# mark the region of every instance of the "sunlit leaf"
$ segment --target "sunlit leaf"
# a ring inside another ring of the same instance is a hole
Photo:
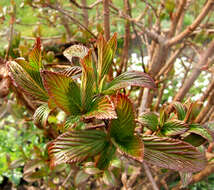
[[[107,86],[105,86],[102,92],[105,94],[109,94],[113,92],[122,88],[125,88],[129,86],[137,86],[151,88],[156,88],[156,86],[154,80],[147,74],[142,72],[136,71],[128,71],[123,73],[110,82]]]
[[[11,76],[15,84],[19,87],[25,92],[29,95],[36,99],[37,100],[44,101],[44,102],[48,101],[48,97],[46,91],[30,76],[19,64],[14,61],[11,61],[7,63],[10,71]]]
[[[183,188],[187,187],[192,180],[192,172],[179,172],[180,178],[181,178],[182,186],[181,188]]]
[[[81,94],[83,107],[87,110],[90,108],[94,93],[95,81],[95,76],[93,68],[93,64],[92,60],[91,49],[86,56],[85,56],[83,60],[81,60],[82,69],[81,86]]]
[[[79,171],[78,171],[74,179],[75,184],[76,186],[81,185],[85,182],[87,181],[90,176],[90,175],[81,170]]]
[[[63,134],[58,137],[52,142],[48,145],[48,152],[50,156],[51,160],[51,165],[52,167],[58,164],[65,163],[70,163],[79,161],[83,161],[85,159],[89,157],[94,156],[101,152],[104,148],[106,144],[107,139],[106,141],[107,136],[106,135],[103,131],[99,130],[77,130],[73,131],[70,131]]]
[[[201,170],[205,167],[206,163],[206,159],[204,155],[196,149],[196,148],[189,144],[180,140],[174,139],[167,137],[145,136],[143,136],[144,148],[144,161],[150,164],[153,164],[163,168],[166,168],[175,170],[183,172],[196,172]]]
[[[113,59],[116,51],[117,45],[117,35],[116,32],[108,42],[106,42],[106,41],[103,36],[104,35],[100,35],[97,41],[98,55],[98,69],[99,80],[101,80],[104,76],[104,75],[108,74]]]
[[[158,116],[156,114],[149,112],[147,112],[140,116],[139,120],[141,121],[144,126],[153,131],[156,131],[158,126]]]
[[[185,122],[178,120],[173,119],[175,120],[170,120],[164,123],[161,129],[161,133],[164,135],[168,136],[172,136],[182,134],[188,130],[189,128],[188,126]]]
[[[38,39],[37,37],[36,42],[33,49],[30,53],[28,58],[29,60],[29,65],[38,71],[42,68],[42,62],[41,47],[41,41],[39,37]]]
[[[188,126],[190,126],[190,130],[189,128],[188,132],[196,134],[202,136],[202,137],[210,142],[213,142],[213,138],[209,131],[204,127],[199,124],[192,124]]]
[[[99,97],[97,98],[91,103],[91,107],[89,111],[84,115],[82,116],[89,119],[94,117],[98,119],[112,119],[117,118],[117,115],[115,111],[114,105],[108,96],[103,96],[105,97]]]
[[[184,119],[186,115],[186,111],[185,107],[182,103],[178,102],[173,102],[172,105],[174,109],[175,109],[177,114],[178,120],[184,120]]]
[[[80,89],[77,83],[70,77],[66,76],[61,73],[57,73],[49,71],[43,71],[41,72],[45,87],[47,90],[49,95],[61,109],[68,113],[72,115],[77,115],[81,114],[83,110],[81,104],[81,98]]]
[[[45,127],[48,119],[49,113],[50,115],[51,110],[48,106],[48,104],[42,104],[41,106],[37,108],[33,116],[34,123],[39,125],[43,125],[41,126]]]
[[[103,180],[105,184],[111,187],[112,186],[113,187],[117,186],[117,180],[113,172],[109,171],[110,170],[105,170],[103,174]]]
[[[136,126],[135,120],[135,116],[132,103],[131,102],[126,95],[120,94],[116,94],[118,95],[112,96],[112,100],[114,103],[117,115],[117,119],[112,119],[110,122],[109,131],[110,137],[111,137],[114,144],[119,148],[121,152],[133,157],[134,158],[140,161],[142,161],[143,157],[143,145],[142,141],[138,137],[134,136],[134,130]]]
[[[115,106],[116,113],[117,115],[117,119],[112,119],[110,123],[110,129],[109,127],[110,136],[116,138],[114,139],[120,140],[130,136],[133,136],[135,127],[136,127],[135,119],[135,115],[132,103],[131,102],[126,95],[117,93],[119,94],[112,96],[112,100]]]
[[[82,59],[86,56],[88,52],[88,48],[82,45],[73,45],[71,46],[64,51],[63,54],[70,62],[72,62],[72,58],[75,57],[81,58]]]

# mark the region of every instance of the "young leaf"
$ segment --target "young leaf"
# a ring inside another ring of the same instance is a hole
[[[15,84],[19,87],[26,93],[35,99],[38,100],[45,102],[49,101],[48,100],[48,97],[46,92],[28,73],[16,62],[14,61],[10,61],[7,63],[10,71],[11,76]]]
[[[51,109],[49,109],[48,104],[42,104],[41,106],[37,108],[33,116],[34,123],[40,125],[42,125],[44,127],[46,126],[47,120],[49,115],[51,111]]]
[[[210,142],[213,142],[213,138],[212,136],[207,129],[199,124],[192,124],[188,126],[190,126],[190,130],[189,128],[188,132],[193,133],[199,135]]]
[[[44,83],[45,87],[47,90],[49,95],[55,102],[59,107],[67,113],[73,115],[80,115],[83,111],[81,102],[81,98],[80,89],[77,83],[71,78],[62,74],[63,73],[59,73],[48,71],[42,71],[41,73]]]
[[[15,59],[15,61],[16,62],[26,71],[39,86],[43,89],[44,89],[43,83],[42,80],[40,73],[40,71],[36,68],[35,68],[32,66],[22,58],[19,58]]]
[[[34,69],[38,71],[43,67],[42,62],[41,47],[41,41],[39,37],[38,39],[37,37],[36,42],[33,49],[29,55],[28,60],[29,58],[29,65],[34,68]]]
[[[98,161],[96,163],[96,167],[102,170],[106,169],[106,167],[107,169],[115,153],[116,149],[116,147],[112,144],[109,142],[108,142],[103,150],[98,157]]]
[[[122,139],[117,139],[113,138],[112,141],[114,145],[118,148],[121,153],[126,155],[132,158],[141,162],[143,161],[144,153],[144,145],[142,141],[139,137],[135,136],[128,136]]]
[[[81,67],[77,66],[73,66],[73,67],[70,66],[66,68],[61,71],[60,72],[65,75],[69,77],[73,77],[71,78],[76,79],[80,77],[81,73],[82,72]]]
[[[183,172],[196,172],[201,170],[205,167],[206,163],[206,159],[204,155],[191,145],[187,143],[177,139],[173,139],[168,137],[144,136],[142,136],[142,137],[144,144],[144,161],[150,164],[153,164],[158,166],[164,168],[175,170]]]
[[[88,48],[82,45],[73,45],[71,46],[64,51],[63,54],[70,62],[72,62],[72,58],[74,57],[78,57],[78,58],[82,59],[86,56],[88,52]]]
[[[192,133],[188,135],[183,138],[182,141],[186,142],[194,146],[195,147],[197,147],[203,144],[206,140],[207,139],[205,139],[201,136],[194,133]]]
[[[188,130],[189,128],[188,126],[185,122],[178,120],[173,119],[175,120],[170,120],[164,123],[162,128],[161,129],[161,133],[164,135],[169,136],[173,136],[177,135],[182,134]]]
[[[147,74],[142,72],[136,71],[128,71],[123,73],[110,82],[102,91],[105,94],[110,94],[117,90],[122,89],[120,88],[125,88],[129,86],[137,86],[151,88],[153,89],[157,87],[156,86],[154,80]]]
[[[176,111],[178,119],[179,120],[184,120],[184,119],[186,115],[186,110],[184,106],[184,105],[179,102],[173,102],[172,106],[173,106]]]
[[[117,35],[116,32],[108,42],[106,42],[106,41],[102,35],[100,35],[97,42],[98,52],[98,69],[99,82],[109,71],[109,69],[112,63],[113,58],[115,54],[117,46]]]
[[[93,65],[91,51],[89,51],[87,55],[81,60],[82,70],[81,86],[81,90],[82,104],[83,106],[87,111],[90,107],[90,105],[92,101],[94,92],[95,78],[93,67]]]
[[[140,116],[139,121],[140,119],[140,123],[141,121],[144,126],[153,131],[156,131],[158,126],[158,116],[156,114],[149,112],[147,112]]]
[[[135,116],[133,106],[131,102],[126,95],[118,93],[117,95],[113,96],[112,95],[112,100],[115,106],[117,117],[117,119],[112,119],[110,123],[109,132],[111,137],[115,138],[116,141],[119,140],[123,139],[127,137],[133,136],[135,127],[136,127],[135,120]]]
[[[103,131],[99,130],[76,130],[74,131],[70,131],[63,134],[58,137],[52,142],[48,145],[48,152],[50,156],[51,160],[51,166],[53,167],[56,165],[63,163],[70,163],[80,161],[82,161],[88,157],[94,156],[98,154],[105,148],[107,140],[106,139],[106,135]]]
[[[113,143],[115,144],[115,146],[119,148],[121,152],[133,157],[137,160],[142,161],[143,157],[143,144],[141,140],[138,137],[134,136],[134,130],[136,126],[135,121],[135,116],[132,104],[126,95],[120,94],[115,95],[117,96],[112,96],[112,99],[114,103],[117,115],[117,119],[112,119],[110,123],[109,129],[109,133]]]
[[[91,106],[87,113],[82,116],[86,118],[88,118],[87,119],[95,117],[95,118],[100,119],[113,119],[117,118],[117,115],[115,111],[114,105],[108,96],[103,96],[105,97],[101,97],[95,98],[95,99],[91,104]]]

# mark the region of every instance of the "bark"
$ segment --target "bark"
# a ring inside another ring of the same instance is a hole
[[[84,8],[83,9],[83,16],[84,24],[87,28],[89,24],[88,14],[88,10]],[[87,7],[87,1],[85,0],[80,0],[82,1],[82,5],[83,7]]]
[[[109,11],[110,13],[109,8],[109,0],[103,0],[103,8],[104,24],[104,33],[106,40],[109,40],[110,38],[110,20]]]
[[[129,49],[130,33],[130,21],[127,20],[125,24],[125,30],[124,43],[122,55],[120,63],[120,68],[117,74],[118,75],[120,75],[122,72],[124,68],[124,66],[126,66],[128,61],[129,53]],[[129,2],[128,0],[124,0],[124,7],[127,15],[128,13],[129,15]]]
[[[201,56],[201,57],[198,63],[193,70],[191,75],[190,76],[188,80],[186,80],[184,84],[180,89],[176,95],[174,99],[176,101],[182,101],[185,96],[190,89],[194,83],[196,79],[197,79],[201,72],[201,68],[205,65],[207,64],[209,58],[212,54],[214,50],[214,38],[210,43],[207,48]]]
[[[196,29],[206,16],[208,14],[212,7],[214,3],[214,0],[208,0],[204,7],[203,8],[201,12],[191,25],[187,27],[184,31],[180,33],[176,36],[171,39],[167,42],[167,46],[171,46],[176,44],[183,40],[185,38],[189,35]]]

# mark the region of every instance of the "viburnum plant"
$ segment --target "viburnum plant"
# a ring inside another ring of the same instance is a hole
[[[32,102],[38,106],[33,117],[36,124],[44,127],[51,124],[48,119],[50,115],[62,109],[66,114],[66,118],[60,129],[64,132],[47,145],[51,166],[52,167],[62,163],[69,163],[78,162],[83,163],[88,161],[93,162],[95,167],[102,171],[109,167],[113,158],[121,154],[142,163],[154,164],[161,167],[176,170],[182,172],[197,172],[204,168],[206,164],[206,157],[196,147],[206,140],[211,141],[212,136],[209,130],[193,122],[195,111],[193,104],[187,106],[175,101],[171,106],[170,112],[167,112],[167,108],[163,109],[159,115],[152,113],[145,113],[137,119],[134,107],[129,97],[121,90],[129,86],[136,86],[154,89],[156,88],[155,82],[148,74],[137,71],[127,71],[116,77],[110,81],[108,75],[117,47],[117,38],[115,33],[110,40],[107,42],[101,34],[96,43],[97,51],[88,48],[81,45],[74,45],[65,50],[64,54],[71,62],[73,57],[78,57],[81,65],[58,70],[51,69],[47,70],[42,62],[41,41],[37,39],[35,46],[29,56],[28,62],[21,58],[16,59],[7,63],[12,80],[17,87],[22,89],[24,93],[30,97]],[[134,130],[139,126],[147,128],[151,135],[145,135]],[[203,139],[198,143],[197,138]]]

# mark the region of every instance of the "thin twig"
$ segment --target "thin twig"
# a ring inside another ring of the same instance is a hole
[[[71,176],[73,172],[73,170],[71,169],[68,175],[62,184],[62,185],[64,188],[67,182]]]

